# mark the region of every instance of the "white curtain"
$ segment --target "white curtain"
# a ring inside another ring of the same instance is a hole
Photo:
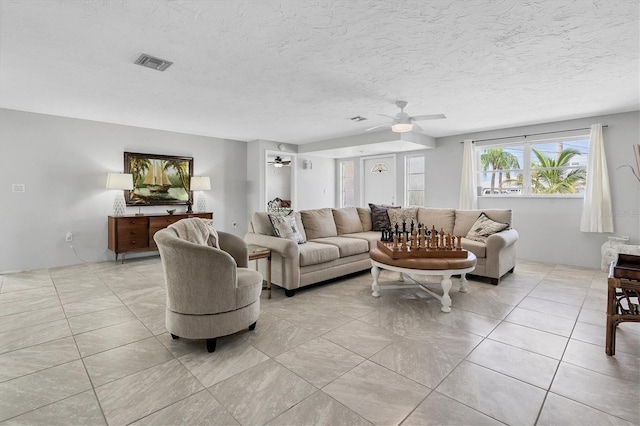
[[[464,140],[464,147],[462,168],[460,192],[459,205],[459,209],[477,209],[477,187],[476,182],[477,178],[476,169],[476,165],[474,159],[474,147],[471,139]]]
[[[594,124],[591,126],[589,156],[589,161],[587,169],[587,182],[585,190],[583,207],[580,230],[583,232],[614,232],[610,186],[604,147],[604,143],[602,131],[602,124]]]

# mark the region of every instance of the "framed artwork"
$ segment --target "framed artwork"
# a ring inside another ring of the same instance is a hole
[[[170,156],[166,155],[124,152],[124,173],[129,173],[133,175],[134,189],[129,191],[125,191],[125,197],[127,205],[169,205],[193,203],[190,187],[190,179],[193,175],[193,157]]]

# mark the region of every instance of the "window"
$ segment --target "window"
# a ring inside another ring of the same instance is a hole
[[[417,155],[407,155],[406,158],[405,170],[406,174],[405,179],[405,186],[406,190],[405,203],[408,206],[424,206],[425,198],[425,159],[423,154]]]
[[[567,197],[582,196],[586,186],[586,172],[589,150],[589,136],[581,136],[505,144],[476,147],[477,153],[479,196],[548,196]]]
[[[340,170],[341,186],[340,190],[341,196],[341,207],[351,206],[355,206],[355,164],[353,160],[342,161]]]

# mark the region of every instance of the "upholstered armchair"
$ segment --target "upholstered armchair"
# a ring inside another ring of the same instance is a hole
[[[257,272],[248,268],[248,255],[247,246],[243,239],[232,234],[214,231],[210,224],[213,236],[197,235],[203,229],[203,219],[182,219],[153,235],[160,253],[166,284],[166,326],[173,338],[206,339],[208,352],[214,352],[216,345],[216,338],[232,334],[245,328],[254,329],[259,315],[260,297],[262,286],[262,276]]]

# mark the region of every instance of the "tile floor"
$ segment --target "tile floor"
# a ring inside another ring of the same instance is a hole
[[[357,425],[500,424],[525,425],[640,424],[640,325],[627,323],[619,326],[616,357],[607,357],[604,352],[606,275],[596,270],[520,261],[514,274],[507,275],[497,287],[472,278],[466,295],[452,289],[453,312],[441,313],[439,302],[417,289],[384,290],[380,298],[371,298],[368,272],[300,291],[292,298],[285,298],[282,289],[274,288],[272,300],[263,299],[257,329],[219,339],[216,353],[207,354],[204,341],[172,340],[164,327],[164,285],[158,256],[124,263],[98,263],[0,276],[0,424],[126,425],[190,424]],[[392,282],[397,275],[383,270],[382,280]]]

